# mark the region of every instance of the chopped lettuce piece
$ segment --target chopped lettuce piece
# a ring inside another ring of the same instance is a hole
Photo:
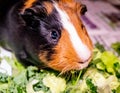
[[[120,93],[120,84],[115,91],[117,92],[115,93]]]
[[[119,77],[120,69],[120,65],[119,67],[120,61],[120,60],[116,55],[109,51],[105,51],[101,53],[99,50],[95,49],[94,51],[94,55],[95,55],[91,63],[93,64],[91,65],[95,65],[97,69],[101,70],[106,71],[111,74],[117,74],[118,78]]]
[[[106,70],[110,73],[114,74],[115,72],[113,68],[114,63],[119,62],[120,64],[120,59],[117,59],[119,58],[112,53],[113,52],[106,51],[102,53],[101,58],[102,62],[105,64],[106,68]]]
[[[1,53],[3,55],[0,55],[0,71],[6,73],[10,75],[11,77],[11,75],[14,76],[18,74],[23,70],[25,69],[23,65],[18,61],[12,53],[8,51],[3,49],[0,47]],[[2,70],[3,71],[1,71],[1,70]]]
[[[0,73],[0,93],[2,92],[5,93],[6,91],[5,90],[6,88],[8,88],[8,83],[10,78],[11,79],[11,77],[3,73]],[[4,91],[4,92],[3,91]]]
[[[0,82],[3,83],[7,83],[10,77],[10,76],[7,75],[3,73],[0,73]]]
[[[39,81],[40,80],[35,80],[31,81],[31,82],[27,84],[26,89],[27,93],[46,93],[44,91],[40,90],[39,91],[35,91],[33,87],[33,85],[37,84]],[[41,89],[42,85],[40,88]]]
[[[100,71],[95,68],[89,68],[85,74],[84,74],[83,78],[85,79],[89,78],[93,80],[92,81],[96,86],[100,86],[97,88],[102,87],[104,87],[106,78],[101,71]]]
[[[56,77],[56,76],[52,74],[48,74],[45,78],[44,76],[43,83],[44,85],[50,88],[51,92],[54,93],[60,93],[64,91],[65,91],[66,86],[66,82],[65,79],[58,77]]]
[[[117,78],[117,77],[114,76],[116,75],[110,75],[106,80],[106,84],[109,85],[109,86],[111,90],[116,89],[117,89],[117,88],[120,84],[120,83]]]
[[[112,75],[104,71],[101,71],[97,69],[94,67],[90,67],[90,69],[89,67],[83,76],[83,81],[87,79],[91,79],[92,81],[92,83],[94,87],[97,86],[97,93],[111,93],[113,89],[114,90],[115,88],[115,91],[120,84],[120,82],[118,78],[114,75]],[[85,87],[85,84],[84,83],[81,83],[81,85],[84,84]],[[88,85],[88,84],[86,85],[90,88]],[[86,86],[84,89],[86,90]],[[91,91],[90,93],[92,93]]]
[[[0,71],[1,73],[5,73],[11,76],[12,74],[12,68],[10,64],[4,59],[2,61],[1,59],[0,67]]]
[[[38,82],[33,85],[33,87],[34,91],[39,92],[40,91],[49,92],[51,90],[43,84],[43,82],[38,80]]]
[[[120,42],[115,42],[117,43],[113,43],[111,46],[118,54],[119,56],[120,54]]]
[[[97,86],[96,86],[92,83],[92,79],[87,78],[86,81],[87,86],[90,88],[91,93],[97,93]]]
[[[120,63],[116,62],[116,64],[115,62],[113,67],[115,71],[117,77],[120,78]]]
[[[102,53],[97,49],[95,48],[93,51],[94,55],[93,53],[93,60],[100,59],[101,59],[101,57]]]
[[[97,69],[104,71],[105,71],[106,66],[105,66],[103,62],[100,62],[96,64]]]
[[[100,50],[100,52],[104,52],[105,50],[104,46],[98,42],[95,44],[95,47]]]

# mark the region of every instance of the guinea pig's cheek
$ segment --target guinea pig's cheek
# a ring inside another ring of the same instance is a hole
[[[68,35],[67,31],[63,30],[62,33],[61,37],[58,43],[54,49],[56,52],[57,53],[52,56],[53,61],[52,59],[51,62],[48,63],[48,66],[56,70],[62,71],[64,72],[75,69],[79,69],[81,68],[79,63],[77,62],[81,61],[74,49],[71,42],[69,38],[69,33]]]

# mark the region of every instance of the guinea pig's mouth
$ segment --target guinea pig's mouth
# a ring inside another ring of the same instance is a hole
[[[78,63],[83,64],[90,61],[89,60],[89,59],[91,58],[87,59],[88,60],[78,62]]]
[[[66,68],[66,66],[63,70],[62,68],[61,74],[67,72],[71,71],[72,70],[76,70],[77,71],[81,70],[85,68],[87,68],[87,67],[89,64],[92,58],[91,57],[89,58],[83,62],[82,61],[78,62],[75,62],[74,66],[72,65],[71,67],[71,65]]]
[[[92,58],[91,55],[87,60],[78,62],[80,68],[78,69],[81,69],[86,68],[89,64]]]
[[[86,68],[89,64],[92,58],[92,56],[88,57],[86,60],[82,61],[78,61],[74,59],[72,60],[67,60],[71,58],[67,58],[66,60],[63,60],[59,62],[54,61],[49,63],[48,66],[49,67],[55,70],[57,70],[61,72],[62,73],[68,72],[72,70],[80,70]],[[74,60],[75,60],[75,61],[74,62]]]

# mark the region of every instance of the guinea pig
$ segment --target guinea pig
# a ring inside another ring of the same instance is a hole
[[[92,57],[92,53],[93,47],[90,37],[89,37],[85,27],[81,20],[80,21],[80,16],[84,14],[87,10],[86,6],[80,3],[79,1],[75,0],[1,0],[0,3],[0,45],[4,48],[14,53],[17,58],[21,62],[26,66],[30,65],[34,65],[38,67],[38,68],[47,67],[51,68],[58,71],[64,72],[72,70],[79,70],[84,68],[87,67]]]

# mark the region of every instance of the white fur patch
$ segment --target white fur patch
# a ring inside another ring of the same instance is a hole
[[[77,33],[76,29],[72,23],[71,22],[69,17],[66,12],[60,9],[56,3],[55,6],[55,7],[58,12],[60,16],[61,22],[64,28],[68,31],[70,39],[74,48],[76,52],[80,58],[80,60],[81,58],[83,62],[86,61],[87,61],[91,54],[89,48],[83,43],[81,39]]]

